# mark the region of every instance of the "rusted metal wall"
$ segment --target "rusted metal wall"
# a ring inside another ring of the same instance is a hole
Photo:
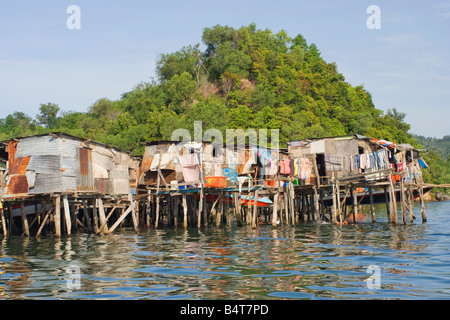
[[[69,136],[42,135],[14,140],[9,142],[7,147],[9,169],[3,194],[4,198],[18,198],[42,194],[75,192],[80,193],[91,192],[103,194],[124,195],[129,194],[132,188],[136,188],[136,179],[138,162],[131,159],[128,153],[91,141],[87,141]]]

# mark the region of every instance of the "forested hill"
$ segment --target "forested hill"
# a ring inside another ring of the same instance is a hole
[[[450,155],[450,135],[447,135],[440,139],[438,138],[420,136],[414,135],[414,139],[423,146],[423,148],[430,150],[433,150],[439,153],[440,156],[444,159],[448,159]]]
[[[393,109],[385,113],[375,108],[369,92],[361,85],[355,87],[346,82],[335,63],[324,61],[315,43],[308,44],[301,34],[291,37],[284,30],[274,33],[270,30],[262,30],[251,24],[238,29],[219,25],[204,29],[202,36],[204,50],[200,50],[200,44],[194,44],[160,56],[157,62],[157,79],[137,85],[132,91],[124,93],[119,100],[98,99],[85,113],[75,112],[60,113],[58,105],[51,103],[41,105],[39,114],[34,119],[20,112],[16,112],[0,120],[0,140],[50,131],[59,131],[78,136],[92,139],[139,153],[143,151],[141,143],[159,139],[169,139],[174,129],[181,128],[193,129],[193,120],[203,121],[203,129],[214,128],[222,130],[240,128],[256,128],[279,129],[282,143],[291,140],[356,133],[399,142],[413,142],[409,131],[409,125],[404,122],[405,115]]]

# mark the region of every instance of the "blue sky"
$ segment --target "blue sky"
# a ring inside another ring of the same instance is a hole
[[[393,107],[407,114],[406,120],[411,126],[411,132],[427,136],[440,137],[449,134],[450,104],[450,1],[348,1],[242,0],[212,1],[194,0],[142,1],[138,0],[120,1],[92,0],[15,1],[5,0],[0,6],[0,119],[15,111],[24,112],[32,117],[39,113],[39,104],[50,102],[58,104],[62,111],[86,111],[97,100],[104,97],[112,100],[119,99],[122,93],[132,90],[139,83],[149,81],[155,76],[155,62],[159,54],[173,52],[187,45],[201,43],[202,29],[219,24],[237,28],[254,22],[259,29],[270,29],[275,33],[283,29],[292,37],[302,33],[308,43],[316,43],[326,62],[335,62],[347,81],[355,86],[362,84],[371,94],[376,107],[384,111]],[[70,15],[66,11],[70,5],[77,5],[81,11],[81,30],[69,30],[65,24]],[[366,23],[371,14],[365,12],[370,5],[377,5],[381,11],[380,29],[368,29]]]

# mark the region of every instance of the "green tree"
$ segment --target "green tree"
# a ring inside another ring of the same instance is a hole
[[[41,113],[36,116],[36,117],[39,123],[48,129],[54,129],[57,125],[57,115],[60,110],[59,106],[56,104],[52,103],[48,103],[46,104],[41,104],[39,109]]]

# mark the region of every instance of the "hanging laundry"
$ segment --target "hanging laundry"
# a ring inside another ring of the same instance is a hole
[[[201,179],[201,176],[197,154],[188,154],[180,156],[180,163],[182,167],[182,171],[185,183],[186,182],[190,182],[197,181]]]
[[[299,178],[303,180],[309,180],[311,175],[311,171],[309,158],[303,158],[301,159],[300,168],[300,174]]]

